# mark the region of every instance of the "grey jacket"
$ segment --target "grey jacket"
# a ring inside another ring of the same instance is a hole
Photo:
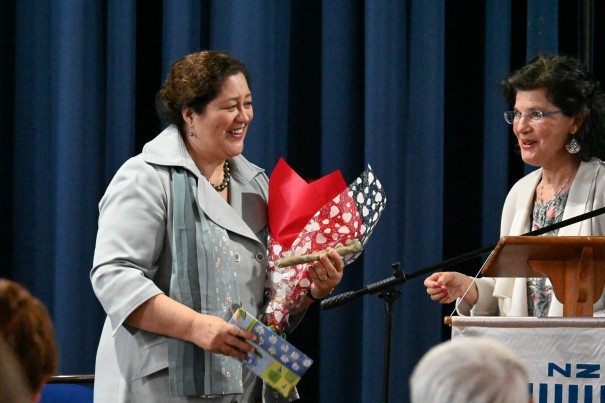
[[[168,390],[146,390],[147,376],[159,372],[167,377],[168,358],[165,337],[129,327],[123,322],[137,307],[150,298],[161,293],[168,294],[171,274],[171,245],[172,233],[170,167],[185,167],[198,177],[198,199],[207,217],[228,231],[238,264],[238,283],[242,306],[257,317],[263,306],[263,286],[268,265],[266,247],[268,182],[264,171],[240,156],[231,159],[230,204],[226,203],[200,174],[176,128],[170,126],[144,147],[141,154],[128,160],[118,171],[108,187],[99,205],[100,217],[93,266],[90,275],[93,288],[107,315],[97,354],[95,374],[95,402],[167,401]],[[181,401],[178,397],[169,401]]]

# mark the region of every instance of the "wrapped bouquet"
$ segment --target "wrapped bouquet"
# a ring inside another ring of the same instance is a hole
[[[372,232],[385,206],[386,197],[380,181],[375,177],[370,166],[357,178],[347,186],[340,172],[336,171],[315,181],[308,183],[293,171],[284,160],[280,159],[271,175],[269,183],[269,269],[266,280],[265,289],[269,302],[262,316],[262,322],[282,333],[288,323],[290,308],[296,304],[309,290],[311,279],[308,268],[312,260],[317,260],[315,255],[335,247],[343,257],[345,265],[351,263],[358,257]]]

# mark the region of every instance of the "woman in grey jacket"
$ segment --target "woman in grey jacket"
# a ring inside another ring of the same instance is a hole
[[[99,227],[91,278],[93,288],[107,314],[97,354],[94,391],[96,402],[261,401],[261,382],[253,374],[243,369],[239,360],[254,349],[246,340],[256,340],[253,334],[227,322],[239,305],[258,317],[264,304],[264,284],[267,267],[267,178],[263,171],[241,156],[245,135],[253,116],[251,91],[248,86],[248,74],[243,64],[223,52],[202,51],[176,61],[156,100],[158,114],[172,124],[145,146],[141,154],[127,161],[115,175],[100,203]],[[310,268],[313,281],[310,292],[316,300],[325,296],[342,280],[343,261],[333,251]],[[300,314],[314,300],[305,296],[292,315]]]
[[[605,206],[605,166],[601,160],[605,155],[605,99],[599,84],[578,60],[570,57],[541,54],[513,73],[501,84],[505,97],[514,110],[504,113],[505,120],[512,125],[524,163],[540,167],[517,182],[507,196],[502,214],[501,235],[520,235]],[[432,273],[424,283],[432,300],[447,304],[461,297],[458,312],[463,315],[541,316],[562,316],[563,307],[552,292],[552,286],[547,279],[505,278],[472,278],[457,272]],[[605,216],[602,215],[546,234],[553,236],[605,235]],[[605,307],[603,294],[593,307],[595,312],[602,311]]]

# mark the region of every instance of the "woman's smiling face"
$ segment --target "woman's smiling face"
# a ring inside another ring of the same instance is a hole
[[[248,127],[253,117],[252,96],[245,77],[241,72],[227,78],[223,84],[221,92],[211,101],[207,104],[202,113],[198,114],[189,110],[191,114],[192,129],[196,136],[191,137],[187,136],[189,146],[209,160],[226,160],[242,153],[244,145],[244,141]]]
[[[523,161],[529,165],[543,167],[556,166],[570,157],[564,146],[569,140],[570,134],[575,132],[578,128],[574,122],[574,118],[566,116],[561,112],[543,116],[539,121],[532,121],[532,113],[538,111],[545,113],[559,110],[559,108],[548,100],[544,88],[517,92],[514,110],[522,115],[513,121],[513,130],[520,148]]]

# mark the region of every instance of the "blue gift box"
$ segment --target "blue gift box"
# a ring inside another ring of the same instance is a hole
[[[243,365],[263,380],[282,395],[287,397],[314,361],[273,331],[244,309],[239,307],[229,322],[234,324],[255,334],[258,338],[257,342],[250,342],[257,350],[253,353],[248,353]]]

